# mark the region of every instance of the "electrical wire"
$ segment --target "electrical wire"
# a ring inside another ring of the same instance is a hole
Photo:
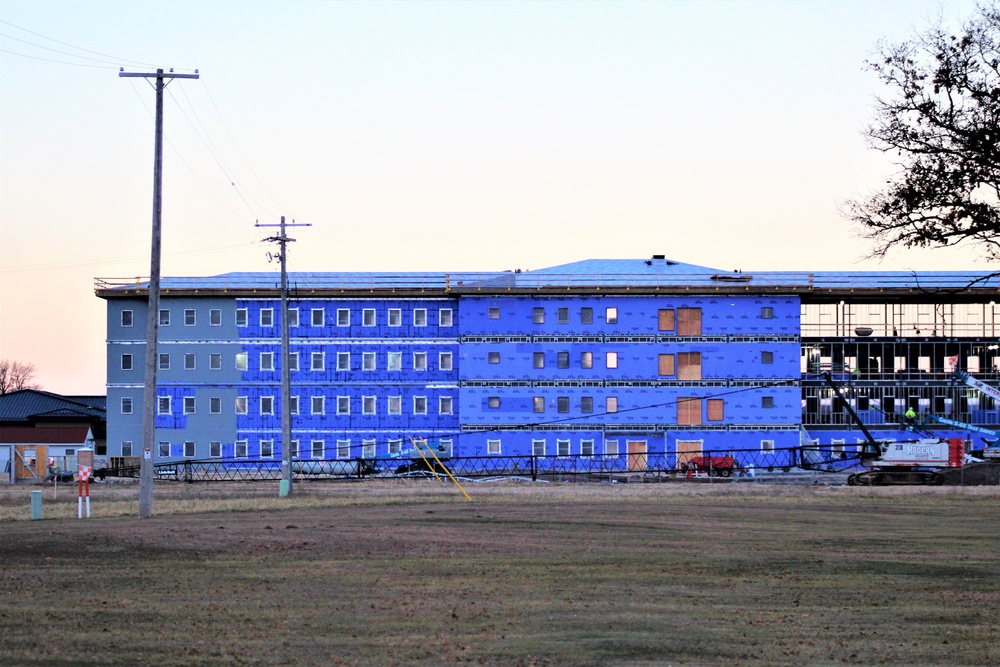
[[[64,42],[55,39],[27,29],[0,18],[0,23],[4,24],[43,39],[77,50],[111,59],[118,65],[126,63],[154,68],[157,66],[148,63],[120,58],[80,47]],[[83,57],[74,55],[73,57]]]
[[[75,63],[34,56],[5,49],[0,48],[0,52],[21,57],[57,64],[81,67],[107,69],[116,69],[116,67],[104,65],[97,65],[82,63]]]

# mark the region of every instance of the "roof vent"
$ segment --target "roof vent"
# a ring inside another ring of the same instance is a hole
[[[653,260],[665,260],[665,255],[659,254],[654,254],[652,257]]]
[[[715,281],[726,282],[741,282],[743,283],[752,281],[752,276],[747,274],[743,274],[716,274],[711,276],[711,279]]]

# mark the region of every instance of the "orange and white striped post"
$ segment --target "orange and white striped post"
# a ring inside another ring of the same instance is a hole
[[[84,506],[85,504],[86,516],[89,519],[91,515],[90,506],[90,497],[89,482],[92,471],[92,467],[80,465],[78,469],[78,518],[84,518]]]

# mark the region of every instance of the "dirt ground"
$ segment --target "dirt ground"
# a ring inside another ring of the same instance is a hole
[[[997,571],[1000,488],[867,489],[817,486],[501,484],[468,487],[474,502],[435,482],[386,484],[298,485],[292,498],[276,498],[276,487],[248,484],[222,487],[157,486],[154,518],[137,519],[135,487],[109,485],[95,490],[92,519],[76,520],[73,496],[46,497],[46,520],[27,521],[29,488],[0,489],[0,638],[0,664],[23,665],[867,665],[1000,665],[1000,580]]]

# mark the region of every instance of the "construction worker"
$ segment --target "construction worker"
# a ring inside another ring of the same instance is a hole
[[[915,423],[916,414],[912,407],[908,407],[908,408],[904,414],[904,421],[906,425],[906,430],[912,430],[913,426]]]

